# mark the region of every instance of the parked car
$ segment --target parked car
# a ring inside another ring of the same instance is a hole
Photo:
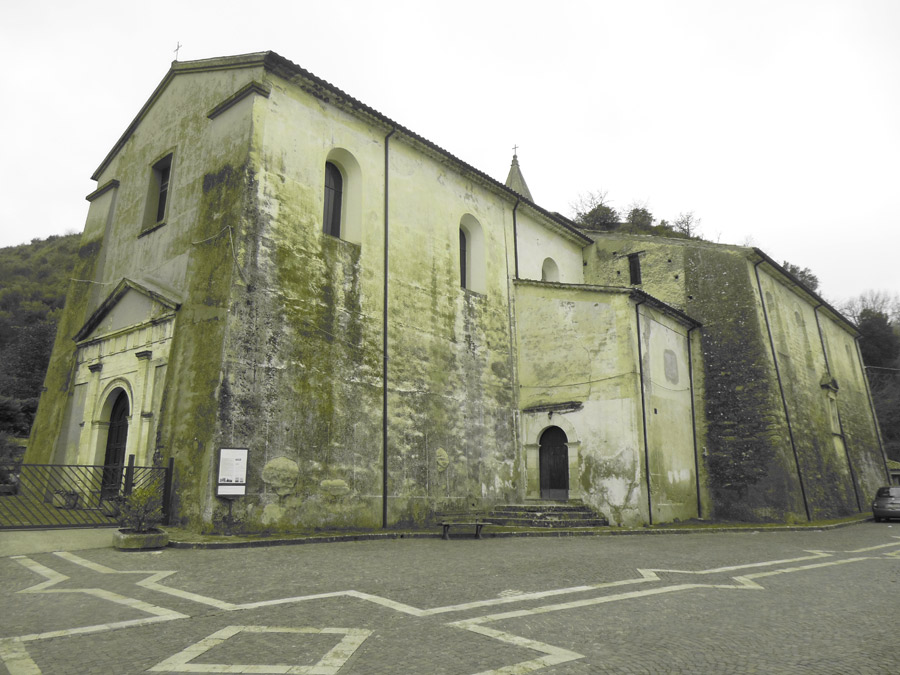
[[[894,518],[900,519],[900,487],[882,487],[877,490],[875,498],[872,505],[874,521],[878,522],[885,519]]]

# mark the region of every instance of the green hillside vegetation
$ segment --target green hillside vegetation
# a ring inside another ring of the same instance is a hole
[[[30,244],[0,248],[0,365],[0,458],[10,443],[9,436],[26,437],[29,433],[48,364],[59,318],[64,304],[72,269],[77,259],[80,233],[32,240]]]

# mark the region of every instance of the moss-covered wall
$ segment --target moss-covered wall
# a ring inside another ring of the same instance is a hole
[[[645,427],[647,431],[646,448],[647,459],[645,471],[649,476],[649,489],[652,508],[649,518],[653,523],[690,519],[698,516],[697,480],[694,435],[692,378],[688,327],[648,304],[639,305]]]
[[[89,313],[91,284],[70,282],[63,313],[60,319],[39,405],[24,461],[33,464],[56,463],[67,463],[66,449],[71,446],[77,450],[78,440],[67,434],[63,424],[69,410],[78,406],[74,398],[73,375],[76,347],[72,338],[82,326]],[[78,254],[78,260],[73,270],[73,279],[94,279],[101,250],[106,216],[115,195],[107,192],[107,198],[101,202],[92,204]]]
[[[646,522],[647,506],[643,467],[642,419],[641,415],[635,310],[626,293],[522,281],[516,283],[517,349],[522,430],[521,436],[525,451],[527,498],[540,499],[540,438],[549,427],[558,427],[566,433],[569,464],[569,497],[590,504],[616,524]]]
[[[683,311],[688,300],[686,290],[685,247],[682,241],[646,235],[621,236],[599,233],[591,233],[596,242],[584,252],[584,283],[621,287],[630,286],[644,290],[663,302]],[[642,284],[632,285],[630,279],[630,255],[637,255],[640,262]]]
[[[792,441],[811,517],[817,519],[846,515],[862,509],[857,500],[847,454],[840,436],[837,420],[832,420],[828,387],[822,385],[830,382],[828,365],[819,335],[816,311],[812,306],[770,274],[764,266],[757,270],[771,335],[792,433]]]
[[[636,301],[625,291],[520,281],[516,287],[518,366],[528,497],[540,498],[539,444],[541,435],[551,426],[559,426],[567,435],[569,454],[569,497],[581,499],[606,515],[612,523],[632,525],[644,522],[668,522],[697,516],[697,499],[686,327],[659,310],[642,304],[636,312]],[[645,417],[640,385],[642,374],[646,401],[647,453],[644,442]],[[648,496],[647,461],[649,457],[650,492]]]
[[[252,204],[244,213],[245,231],[238,245],[248,284],[236,278],[228,329],[218,419],[218,444],[251,448],[248,496],[238,502],[235,513],[252,529],[380,527],[382,523],[382,439],[384,263],[384,129],[372,126],[273,75],[269,99],[258,99],[249,182],[254,186]],[[397,138],[390,142],[388,377],[388,524],[426,521],[436,509],[486,505],[516,496],[515,410],[510,345],[507,269],[511,205]],[[344,225],[358,242],[322,233],[324,165],[334,156],[345,173],[344,192],[357,200]],[[461,289],[459,275],[459,228],[463,216],[477,220],[484,249],[483,293]],[[221,518],[221,505],[207,518]]]
[[[714,249],[699,246],[685,250],[687,311],[703,324],[701,331],[705,377],[706,442],[705,455],[709,484],[715,500],[714,514],[725,518],[783,520],[787,518],[805,519],[805,508],[763,315],[750,264],[740,251]]]
[[[97,176],[100,187],[117,180],[118,185],[94,198],[82,239],[82,260],[67,303],[47,379],[52,395],[41,402],[45,412],[35,425],[36,447],[45,449],[31,461],[39,461],[50,452],[62,416],[74,412],[69,372],[75,363],[72,338],[124,277],[171,291],[171,296],[183,299],[175,320],[176,330],[168,363],[154,367],[154,404],[145,411],[156,419],[155,432],[137,454],[160,461],[171,455],[176,459],[175,509],[181,521],[200,523],[210,488],[218,390],[222,363],[222,349],[235,263],[230,241],[237,239],[248,185],[245,176],[250,137],[249,98],[212,120],[207,117],[208,112],[261,73],[249,69],[179,75],[158,92],[156,103],[143,111],[140,120]],[[165,224],[148,231],[144,215],[155,195],[149,189],[154,163],[171,152],[173,156]],[[143,411],[131,410],[129,440],[142,429]],[[99,420],[99,408],[83,410],[86,430]],[[74,461],[72,456],[57,456],[56,461]],[[76,448],[75,439],[67,438],[67,447]],[[107,376],[100,370],[100,387]]]
[[[250,448],[248,495],[235,504],[235,514],[246,529],[373,528],[382,525],[382,420],[387,431],[387,524],[429,521],[435,510],[482,507],[535,495],[535,441],[550,420],[546,405],[577,403],[558,416],[571,435],[574,491],[619,522],[672,519],[696,514],[685,320],[651,301],[637,312],[628,291],[522,282],[515,298],[511,291],[516,261],[511,195],[401,129],[390,141],[385,172],[387,121],[331,92],[291,67],[238,57],[209,68],[178,64],[95,177],[103,188],[93,195],[77,267],[60,327],[28,453],[28,462],[71,461],[71,448],[85,448],[79,425],[103,425],[87,387],[74,391],[74,336],[124,278],[164,291],[175,333],[151,365],[146,351],[133,386],[146,387],[148,410],[132,411],[131,429],[141,429],[141,457],[176,458],[176,520],[200,529],[220,526],[227,504],[213,495],[217,452],[222,447]],[[768,519],[838,515],[857,509],[885,476],[852,329],[815,308],[774,270],[762,269],[764,293],[758,291],[751,250],[699,242],[601,233],[580,259],[580,239],[525,205],[517,213],[521,275],[539,278],[544,257],[554,257],[562,281],[628,287],[630,253],[641,257],[642,290],[704,323],[693,346],[695,391],[704,413],[696,416],[704,516]],[[341,239],[322,233],[324,166],[336,162],[346,179]],[[153,165],[172,154],[166,223],[153,227]],[[461,284],[459,231],[467,232],[469,278]],[[642,338],[645,408],[640,405],[638,332]],[[93,368],[98,386],[113,387],[111,369]],[[390,222],[387,271],[384,246],[386,220]],[[646,421],[649,463],[641,449]],[[779,385],[775,363],[790,382]],[[796,420],[791,446],[787,420]],[[767,316],[776,341],[768,344]],[[651,506],[644,488],[649,469]]]
[[[638,287],[701,321],[702,369],[695,388],[705,402],[705,414],[699,422],[698,433],[705,459],[702,468],[713,499],[713,515],[729,518],[782,520],[831,517],[856,512],[868,497],[857,498],[878,482],[879,461],[871,415],[862,389],[843,386],[835,398],[841,422],[866,440],[861,443],[833,431],[828,389],[822,389],[829,368],[818,332],[817,317],[824,322],[823,333],[843,345],[830,364],[849,383],[863,376],[845,343],[853,341],[849,328],[815,309],[808,295],[794,289],[789,280],[766,264],[760,267],[761,297],[751,249],[649,237],[598,234],[593,250],[585,256],[587,282],[629,285],[628,254],[639,253],[643,281]],[[770,344],[770,327],[775,347]]]
[[[827,354],[830,373],[837,387],[833,397],[837,404],[838,420],[849,462],[862,510],[866,510],[878,487],[889,484],[880,443],[868,394],[865,374],[854,337],[826,312],[820,309],[817,314]]]

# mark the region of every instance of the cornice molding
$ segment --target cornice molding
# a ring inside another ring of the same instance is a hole
[[[85,197],[86,201],[92,202],[110,190],[119,188],[120,183],[117,179],[112,179]]]
[[[214,119],[245,98],[255,94],[268,98],[271,92],[271,88],[256,81],[252,81],[224,100],[210,111],[207,116],[210,120]]]

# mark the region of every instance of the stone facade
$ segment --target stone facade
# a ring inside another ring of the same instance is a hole
[[[176,63],[98,169],[80,253],[31,440],[28,462],[102,464],[109,459],[107,432],[115,402],[128,398],[127,452],[146,464],[176,460],[175,508],[180,522],[199,529],[213,528],[227,508],[213,492],[218,448],[249,447],[248,490],[233,508],[247,530],[370,528],[430,522],[435,512],[547,498],[581,499],[620,525],[714,516],[778,520],[843,515],[861,510],[886,473],[851,325],[757,250],[667,239],[581,232],[571,223],[272,52],[194,62]],[[325,189],[327,171],[339,172],[339,190]],[[513,187],[526,185],[515,159]],[[340,216],[328,209],[336,193]]]

